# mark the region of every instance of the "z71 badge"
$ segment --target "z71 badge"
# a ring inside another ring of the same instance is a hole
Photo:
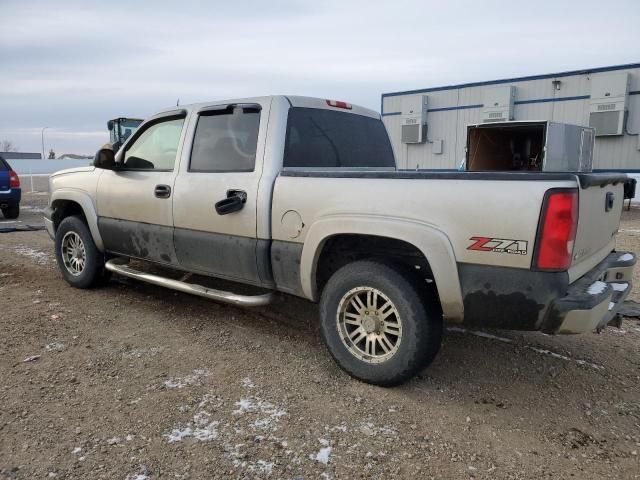
[[[503,253],[523,255],[527,255],[527,250],[528,242],[524,240],[519,240],[484,237],[472,237],[468,239],[474,242],[466,249],[471,250],[486,252]]]

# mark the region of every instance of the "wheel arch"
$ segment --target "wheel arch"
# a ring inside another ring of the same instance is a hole
[[[355,215],[340,215],[319,220],[311,225],[305,239],[300,261],[301,288],[305,296],[315,301],[319,298],[322,286],[318,276],[326,246],[337,238],[348,236],[380,238],[404,243],[420,252],[426,262],[436,284],[443,316],[451,321],[461,321],[463,316],[463,302],[455,255],[448,237],[439,229],[431,225],[410,220],[387,217]]]
[[[53,211],[52,218],[54,225],[54,231],[57,230],[59,223],[65,218],[71,215],[81,214],[84,218],[96,246],[100,251],[104,252],[104,245],[98,227],[98,219],[93,201],[89,194],[85,192],[71,189],[61,189],[53,192],[50,200],[50,204]]]

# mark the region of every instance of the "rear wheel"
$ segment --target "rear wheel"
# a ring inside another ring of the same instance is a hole
[[[10,219],[15,219],[19,217],[19,211],[20,213],[19,204],[15,204],[17,205],[12,205],[2,209],[2,212],[5,218]]]
[[[88,227],[80,216],[69,216],[62,221],[56,230],[55,239],[55,246],[57,263],[66,281],[71,285],[77,288],[89,288],[101,282],[104,277],[104,256],[96,247]]]
[[[392,266],[372,261],[359,261],[344,266],[331,277],[324,289],[320,303],[321,327],[323,337],[329,351],[341,368],[351,375],[366,382],[383,386],[392,386],[404,382],[431,363],[439,350],[442,336],[442,322],[439,316],[429,313],[424,297],[418,289],[420,285],[410,274]]]

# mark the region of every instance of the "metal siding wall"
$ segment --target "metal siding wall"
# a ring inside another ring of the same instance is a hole
[[[405,145],[400,142],[400,115],[384,115],[383,120],[388,130],[399,168],[456,169],[465,154],[467,125],[481,122],[482,107],[430,112],[427,116],[429,140],[443,140],[443,153],[439,155],[431,154],[432,144]],[[563,98],[590,95],[591,76],[609,75],[610,72],[559,77],[562,86],[559,91],[553,87],[552,78],[514,82],[502,85],[513,85],[517,87],[514,114],[516,120],[550,120],[574,124],[589,125],[589,99],[557,100]],[[597,137],[594,153],[594,169],[640,170],[640,151],[638,147],[638,136],[625,135],[612,137]],[[413,94],[428,96],[429,109],[446,108],[483,104],[483,91],[498,85],[487,85]],[[640,94],[629,95],[629,116],[626,129],[634,134],[640,132]],[[383,113],[400,112],[402,96],[383,97]],[[624,70],[632,76],[630,91],[640,92],[640,68]],[[556,99],[552,101],[527,103],[529,100]]]

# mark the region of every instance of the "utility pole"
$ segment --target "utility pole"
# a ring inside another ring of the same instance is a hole
[[[47,128],[50,128],[48,127],[43,127],[41,133],[41,140],[42,156],[42,160],[46,159],[45,158],[45,154],[44,139],[44,133]]]

